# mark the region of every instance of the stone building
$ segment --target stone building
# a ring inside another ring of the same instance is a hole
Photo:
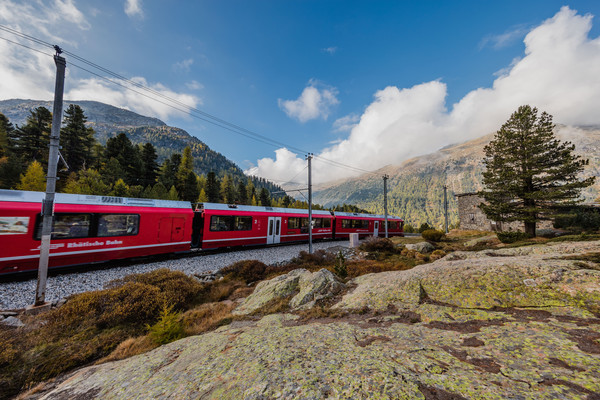
[[[507,222],[490,221],[479,207],[483,200],[476,192],[456,194],[458,204],[459,224],[460,229],[467,230],[500,231],[524,231],[524,223],[519,221]],[[537,225],[537,229],[545,229],[552,228],[552,221],[540,221]]]

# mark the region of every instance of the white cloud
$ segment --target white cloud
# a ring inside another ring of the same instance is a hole
[[[193,80],[191,81],[186,83],[186,87],[191,90],[200,90],[204,88],[204,86],[200,83],[195,80]]]
[[[432,152],[446,145],[471,139],[496,131],[520,105],[529,104],[553,115],[555,122],[568,125],[599,125],[600,81],[600,39],[588,37],[592,21],[592,15],[582,16],[565,6],[556,15],[529,31],[524,40],[525,52],[521,58],[513,60],[510,66],[501,72],[490,88],[479,88],[472,91],[448,109],[446,104],[447,86],[441,81],[424,82],[409,88],[387,87],[375,93],[374,100],[366,109],[345,140],[323,150],[315,156],[313,174],[316,183],[357,175],[354,171],[333,166],[322,159],[338,162],[372,171],[388,164],[397,164],[409,158]],[[290,154],[283,156],[276,152],[276,159],[262,159],[255,168],[251,169],[252,173],[284,181],[305,167],[306,163],[301,157],[291,158]]]
[[[131,18],[137,17],[142,19],[144,15],[141,2],[143,1],[139,0],[126,0],[124,8],[125,13]]]
[[[320,89],[316,86],[322,86],[312,79],[297,100],[278,100],[279,107],[290,117],[298,120],[303,123],[311,120],[320,118],[327,119],[332,107],[340,102],[336,97],[338,93],[337,89],[330,87],[324,87]]]
[[[331,47],[323,48],[322,51],[332,55],[336,53],[338,49],[337,47],[333,46]]]
[[[495,35],[489,35],[483,38],[480,43],[479,46],[480,49],[489,46],[493,47],[495,49],[500,49],[511,45],[522,39],[529,31],[527,27],[521,25],[513,28],[501,34]]]
[[[335,132],[347,132],[352,130],[357,124],[360,119],[360,116],[356,114],[351,114],[344,117],[338,119],[333,123],[333,127]]]
[[[0,5],[0,23],[11,28],[51,43],[58,43],[70,50],[77,47],[77,38],[80,33],[91,28],[90,24],[72,0],[55,0],[28,2],[1,0]],[[3,60],[0,64],[0,99],[18,98],[48,100],[53,100],[56,69],[53,60],[47,54],[52,55],[54,51],[20,39],[4,32],[2,36],[40,50],[43,54],[0,40],[0,54],[3,54]],[[163,119],[180,112],[165,105],[119,86],[113,85],[98,78],[80,78],[78,70],[73,69],[67,56],[67,76],[65,82],[65,99],[74,100],[96,100],[151,116],[157,116]],[[201,103],[200,99],[193,95],[174,92],[160,83],[148,82],[142,77],[136,77],[131,79],[163,94],[194,107]]]
[[[185,72],[190,72],[191,66],[193,65],[194,61],[193,59],[187,59],[182,61],[174,63],[173,65],[173,69],[177,71],[177,70]]]

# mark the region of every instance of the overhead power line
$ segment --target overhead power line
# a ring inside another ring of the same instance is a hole
[[[298,155],[303,155],[311,152],[271,138],[247,129],[191,106],[140,83],[123,76],[64,49],[63,53],[78,61],[98,70],[114,78],[108,78],[70,61],[69,64],[110,83],[119,86],[176,110],[234,133],[274,147],[284,147]],[[4,25],[0,25],[0,30],[13,34],[23,39],[31,41],[39,45],[53,49],[54,45],[30,35],[25,34]],[[377,175],[377,173],[337,161],[314,155],[314,158],[333,166],[363,173]],[[9,42],[51,57],[52,55],[17,42],[0,37]],[[116,81],[124,81],[125,84]]]

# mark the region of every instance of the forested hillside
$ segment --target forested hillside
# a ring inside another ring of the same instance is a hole
[[[444,222],[443,207],[443,186],[447,185],[448,193],[450,224],[456,224],[459,219],[455,194],[477,191],[481,188],[483,165],[483,148],[493,137],[493,133],[474,140],[444,148],[434,153],[408,160],[397,166],[388,166],[378,171],[381,176],[388,173],[388,213],[401,216],[414,227],[426,222],[436,227],[442,227]],[[336,204],[347,202],[378,213],[383,212],[383,180],[374,175],[365,175],[329,185],[322,185],[314,194],[314,200],[327,207]],[[590,164],[586,169],[585,176],[600,176],[600,130],[593,128],[574,128],[561,126],[557,128],[558,139],[570,141],[575,144],[577,153],[590,160]],[[600,193],[600,182],[596,182],[595,186],[586,189],[583,193],[586,202],[592,202]]]

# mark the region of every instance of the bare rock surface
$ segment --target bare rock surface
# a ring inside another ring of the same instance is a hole
[[[140,398],[171,399],[368,399],[600,399],[600,274],[595,263],[561,259],[566,255],[600,253],[600,242],[581,242],[457,254],[410,270],[367,275],[354,279],[355,288],[344,295],[331,315],[310,318],[292,313],[267,315],[258,320],[248,318],[199,336],[186,338],[133,358],[81,369],[45,394],[44,399],[91,398],[123,399]],[[308,272],[300,270],[261,284],[263,290],[278,282],[282,292],[298,296],[299,288],[285,292],[287,281],[297,285]]]
[[[326,269],[322,269],[316,272],[312,273],[305,269],[297,269],[287,274],[279,276],[267,281],[260,282],[253,293],[234,311],[234,315],[240,315],[249,314],[259,309],[269,303],[275,300],[293,296],[289,302],[291,309],[294,310],[311,308],[316,301],[332,297],[343,290],[345,286],[336,276]]]

